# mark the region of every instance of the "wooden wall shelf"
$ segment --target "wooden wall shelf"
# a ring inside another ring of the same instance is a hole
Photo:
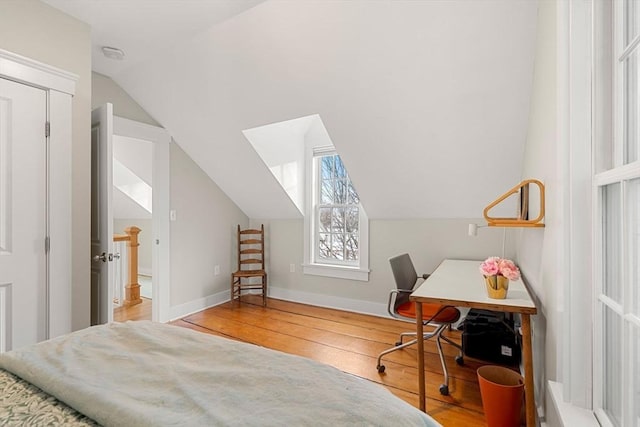
[[[544,185],[541,181],[534,179],[528,179],[515,186],[501,196],[485,208],[483,214],[488,226],[493,227],[544,227],[545,225],[542,221],[545,215],[545,189]],[[490,210],[514,194],[519,194],[519,211],[517,217],[491,217],[489,214]],[[537,217],[533,219],[529,219],[529,184],[537,185],[539,189],[539,213]]]

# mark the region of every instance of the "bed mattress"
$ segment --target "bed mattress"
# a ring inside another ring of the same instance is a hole
[[[4,369],[0,382],[0,425],[97,425],[120,427],[195,426],[348,426],[413,426],[434,427],[439,425],[432,418],[393,395],[383,387],[312,360],[178,327],[145,321],[108,324],[89,328],[27,347],[0,354],[0,368]]]

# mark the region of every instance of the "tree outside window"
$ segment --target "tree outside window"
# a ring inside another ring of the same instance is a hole
[[[335,264],[357,265],[359,260],[359,220],[360,216],[359,197],[338,154],[330,154],[317,157],[317,175],[318,189],[315,200],[316,232],[316,262],[320,263]]]

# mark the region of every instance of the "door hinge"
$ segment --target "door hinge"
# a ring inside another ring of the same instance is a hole
[[[47,121],[45,124],[45,137],[49,137],[50,135],[50,122]]]
[[[48,254],[50,250],[50,237],[48,236],[46,237],[45,238],[45,253]]]

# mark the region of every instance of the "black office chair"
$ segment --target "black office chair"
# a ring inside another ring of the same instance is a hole
[[[409,296],[417,286],[430,276],[426,273],[419,279],[409,254],[403,254],[389,259],[397,288],[390,292],[388,304],[388,311],[391,316],[402,320],[416,322],[416,310],[415,303],[409,300]],[[436,326],[434,330],[423,334],[423,339],[427,340],[435,337],[440,359],[444,373],[444,383],[440,385],[439,391],[443,395],[449,395],[449,378],[442,348],[441,339],[461,350],[459,354],[455,359],[458,365],[464,364],[461,346],[442,334],[445,329],[460,319],[460,312],[457,308],[450,306],[422,303],[424,325]],[[377,368],[379,373],[384,373],[385,367],[381,362],[382,357],[392,352],[403,349],[417,343],[417,333],[415,331],[401,333],[399,342],[395,342],[395,346],[380,353],[377,360]],[[402,343],[405,336],[416,336],[413,340]]]

